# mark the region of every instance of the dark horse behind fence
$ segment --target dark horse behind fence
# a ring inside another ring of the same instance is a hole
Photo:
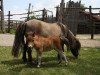
[[[34,20],[30,20],[19,25],[17,29],[15,34],[15,38],[12,50],[12,54],[14,57],[18,57],[19,51],[22,46],[23,48],[23,57],[22,57],[24,61],[28,60],[26,58],[26,52],[28,53],[28,57],[29,61],[32,61],[31,49],[28,47],[27,42],[26,40],[25,42],[24,36],[27,34],[25,33],[32,31],[30,32],[34,32],[39,35],[47,37],[46,36],[52,35],[53,37],[53,35],[56,36],[63,36],[67,38],[69,42],[70,49],[73,55],[77,58],[79,54],[79,52],[81,45],[79,41],[68,28],[68,27],[64,25],[61,23],[47,23],[39,20],[33,19]],[[62,46],[63,47],[65,42],[66,41],[63,41]]]
[[[42,56],[43,52],[53,50],[57,51],[60,57],[59,63],[63,62],[62,61],[62,57],[64,59],[65,63],[66,66],[68,62],[66,57],[62,49],[61,42],[62,44],[62,37],[55,36],[51,36],[51,35],[46,37],[38,35],[32,32],[28,32],[26,35],[26,40],[28,44],[28,47],[31,48],[35,48],[37,55],[36,59],[37,61],[37,67],[40,67],[41,63]],[[64,41],[67,41],[66,43],[68,44],[68,40],[67,39]]]

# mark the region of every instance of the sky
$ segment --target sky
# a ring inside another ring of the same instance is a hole
[[[31,10],[35,10],[34,11],[43,9],[44,8],[48,9],[49,10],[53,11],[53,12],[55,16],[56,11],[55,13],[56,10],[55,7],[60,4],[61,0],[3,0],[4,2],[3,6],[4,4],[4,14],[7,15],[9,10],[11,13],[12,14],[16,14],[27,13],[27,10],[30,2],[31,4],[33,7],[33,9],[31,6]],[[83,4],[85,4],[86,7],[89,7],[91,5],[93,7],[100,7],[100,0],[81,0],[82,5]],[[27,15],[23,15],[19,16],[18,15],[10,17],[14,20],[24,20],[19,18],[24,17]],[[79,0],[71,0],[76,2],[77,1],[81,1]],[[70,0],[65,0],[65,2],[68,2]],[[4,17],[7,18],[7,16]],[[100,11],[95,11],[98,12]]]

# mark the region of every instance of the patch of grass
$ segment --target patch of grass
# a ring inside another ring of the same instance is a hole
[[[100,48],[83,48],[80,50],[80,54],[78,59],[73,59],[73,57],[71,53],[70,52],[66,52],[67,57],[69,62],[68,66],[65,66],[65,63],[63,62],[60,64],[58,64],[57,57],[57,52],[56,52],[52,50],[53,51],[43,53],[43,56],[41,68],[36,68],[36,66],[28,63],[29,62],[25,63],[24,63],[21,58],[22,56],[21,54],[20,57],[16,59],[11,55],[11,48],[13,47],[0,47],[0,75],[100,75]],[[36,54],[36,53],[33,49],[33,58],[35,58]]]
[[[11,34],[15,34],[16,30],[16,28],[12,28],[12,30],[11,28],[9,33]],[[9,32],[8,31],[8,29],[4,29],[6,30],[4,32],[0,31],[0,34],[5,33]]]
[[[100,41],[100,38],[96,39],[96,40]]]
[[[16,28],[15,30],[14,28],[10,30],[10,34],[15,34]]]
[[[11,34],[15,34],[16,29],[15,28],[11,28],[9,33]],[[6,29],[6,34],[8,31],[8,29]]]

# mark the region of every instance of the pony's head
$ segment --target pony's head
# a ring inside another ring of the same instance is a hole
[[[34,45],[34,43],[35,33],[31,32],[27,32],[29,33],[26,33],[25,37],[26,35],[26,41],[28,45],[28,47],[32,48]]]
[[[81,44],[77,38],[75,38],[74,42],[73,42],[71,46],[70,44],[70,49],[72,53],[75,57],[76,58],[78,58],[80,47],[81,49]]]

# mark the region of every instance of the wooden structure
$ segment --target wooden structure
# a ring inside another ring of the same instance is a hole
[[[0,32],[4,32],[5,31],[4,20],[4,13],[3,4],[3,0],[0,0]]]
[[[11,21],[10,19],[12,19],[9,17],[14,16],[10,14],[10,12],[9,10],[7,17],[8,15],[8,28],[7,32],[9,33],[11,28],[11,23],[10,25]]]
[[[70,1],[66,3],[66,8],[65,5],[64,0],[62,0],[60,4],[60,8],[59,5],[56,10],[56,21],[59,21],[63,23],[69,27],[69,28],[74,34],[75,35],[76,35],[78,30],[78,33],[81,29],[82,32],[86,31],[87,28],[88,30],[91,35],[91,39],[95,38],[94,37],[94,35],[96,28],[97,24],[98,25],[97,29],[99,30],[100,30],[100,20],[98,15],[100,15],[100,13],[92,13],[92,10],[96,10],[100,9],[100,8],[92,8],[90,5],[89,8],[85,8],[83,9],[88,9],[89,10],[89,14],[85,13],[85,11],[82,11],[80,6],[81,4],[81,2],[80,1],[75,3],[76,2],[74,2],[70,0]],[[85,24],[86,26],[87,27],[83,29],[85,30],[82,29]],[[99,29],[98,28],[99,26]]]
[[[37,19],[47,22],[51,22],[49,23],[53,22],[53,16],[53,12],[44,8],[43,10],[33,11],[34,13],[39,12],[41,11],[42,13],[42,15],[37,15],[39,16],[43,16],[41,18],[37,18]],[[50,12],[52,15],[50,16],[48,16],[48,12]]]
[[[31,18],[29,17],[30,11],[31,3],[29,3],[29,6],[27,16],[27,21]]]
[[[78,21],[79,17],[79,12],[80,10],[76,8],[79,8],[80,7],[80,3],[82,2],[76,2],[76,3],[70,0],[70,1],[65,4],[64,0],[62,0],[60,4],[60,8],[59,5],[56,10],[57,14],[56,12],[56,20],[61,22],[69,27],[69,28],[74,34],[75,36],[77,32]],[[65,5],[66,5],[66,6],[65,7]],[[73,8],[75,9],[72,9]]]
[[[85,11],[81,11],[80,14],[80,18],[78,26],[78,33],[89,34],[91,34],[91,39],[95,38],[94,37],[94,34],[100,34],[100,13],[92,13],[92,10],[96,10],[100,9],[100,8],[92,8],[90,5],[89,8],[85,8],[90,10],[88,11],[90,12]]]
[[[27,14],[27,17],[22,17],[22,18],[27,18],[26,21],[30,20],[30,17],[32,16],[32,14],[37,13],[37,12],[42,12],[42,14],[41,15],[35,15],[35,18],[46,22],[53,22],[53,12],[44,8],[44,9],[41,10],[37,10],[37,11],[30,11],[30,8],[31,8],[31,3],[29,3],[29,7],[28,7],[28,13],[23,13],[23,14],[13,14],[13,15],[24,15]],[[48,16],[48,12],[52,14],[51,16]],[[40,18],[39,16],[41,16]],[[31,15],[31,16],[30,16]],[[34,15],[33,15],[34,16]],[[38,17],[37,16],[38,16]]]
[[[90,18],[89,20],[90,16],[90,12],[85,11],[81,11],[80,14],[80,18],[78,26],[78,31],[76,31],[80,34],[91,34],[91,30],[90,32],[91,28],[91,24],[89,24],[90,20],[89,22]],[[94,25],[95,32],[93,33],[98,34],[100,34],[100,18],[99,14],[97,15],[92,15],[92,17],[93,21],[91,22],[95,22],[94,23],[95,27]]]

